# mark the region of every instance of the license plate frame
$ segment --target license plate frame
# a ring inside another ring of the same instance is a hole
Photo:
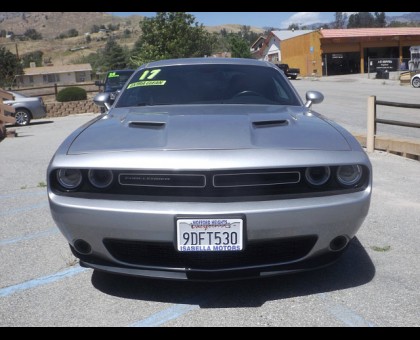
[[[239,252],[244,250],[245,246],[245,218],[242,216],[229,217],[223,216],[221,217],[177,217],[175,223],[175,247],[178,252],[186,253],[191,252]],[[189,234],[189,238],[184,235],[185,231]]]

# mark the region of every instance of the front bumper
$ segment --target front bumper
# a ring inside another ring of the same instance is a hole
[[[99,270],[128,275],[173,279],[212,280],[233,279],[268,276],[317,268],[334,262],[345,249],[331,250],[330,243],[336,238],[342,236],[348,241],[352,239],[363,222],[369,210],[371,189],[369,185],[364,191],[341,195],[283,200],[221,203],[183,202],[111,201],[107,200],[74,198],[56,195],[50,191],[49,198],[52,215],[57,225],[72,247],[75,255],[81,259],[82,264]],[[309,249],[297,257],[280,260],[269,259],[265,262],[254,263],[240,262],[230,265],[201,267],[200,264],[184,266],[159,262],[159,252],[154,263],[118,259],[112,255],[106,245],[106,240],[137,241],[167,245],[175,245],[175,221],[178,216],[191,216],[203,218],[244,215],[246,240],[250,244],[258,244],[270,240],[284,240],[302,237],[312,237],[314,242]],[[88,254],[80,254],[73,249],[75,240],[83,240],[91,246],[92,251]]]

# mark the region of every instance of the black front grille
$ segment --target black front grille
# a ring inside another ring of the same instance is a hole
[[[285,184],[292,184],[299,183],[300,179],[300,171],[296,171],[292,172],[269,172],[229,174],[218,174],[213,177],[213,187],[232,187],[255,186],[261,186]]]
[[[177,202],[228,202],[274,200],[344,194],[365,190],[369,182],[369,170],[363,166],[363,178],[353,187],[341,187],[336,178],[337,166],[333,166],[331,170],[331,178],[323,185],[318,187],[309,185],[305,179],[305,168],[293,168],[244,170],[214,171],[169,171],[113,170],[114,181],[109,188],[99,189],[91,185],[88,180],[88,169],[82,169],[83,182],[81,186],[75,190],[68,192],[60,186],[57,180],[56,171],[51,172],[50,176],[51,186],[56,194],[75,197],[117,200],[135,200]]]
[[[214,270],[232,268],[239,268],[251,266],[258,266],[281,263],[300,259],[310,252],[317,240],[317,236],[303,236],[298,237],[252,242],[248,243],[243,251],[239,252],[178,252],[172,243],[164,243],[108,239],[104,240],[104,244],[112,256],[119,261],[132,265],[173,268],[182,268],[196,270]]]
[[[168,188],[202,188],[206,186],[206,178],[204,175],[186,174],[159,174],[139,173],[132,172],[128,173],[119,173],[119,184],[129,186],[159,187]]]

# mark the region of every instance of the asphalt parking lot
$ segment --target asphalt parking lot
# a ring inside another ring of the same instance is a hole
[[[16,128],[19,137],[6,139],[0,143],[0,285],[0,326],[213,326],[217,327],[230,326],[244,327],[251,326],[420,326],[420,193],[420,162],[381,152],[370,154],[374,172],[373,196],[369,214],[350,248],[336,264],[322,270],[260,280],[208,283],[165,281],[114,276],[79,267],[50,216],[45,185],[47,164],[60,143],[73,130],[97,115],[81,114],[66,117],[37,120],[30,126]],[[325,102],[313,108],[355,132],[365,132],[366,98],[362,104],[360,98],[375,94],[380,99],[419,103],[419,90],[367,81],[318,81],[306,79],[292,82],[303,96],[306,90],[319,90],[327,96]],[[382,133],[403,134],[400,130],[386,130]],[[411,138],[420,138],[417,131],[409,133]]]

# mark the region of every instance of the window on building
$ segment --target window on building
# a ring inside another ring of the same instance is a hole
[[[35,83],[34,82],[33,76],[29,76],[29,83],[31,84]]]
[[[86,72],[76,72],[76,82],[85,82],[86,80]]]
[[[60,79],[59,74],[46,74],[48,75],[43,75],[43,82],[46,83],[55,83],[60,81]]]

